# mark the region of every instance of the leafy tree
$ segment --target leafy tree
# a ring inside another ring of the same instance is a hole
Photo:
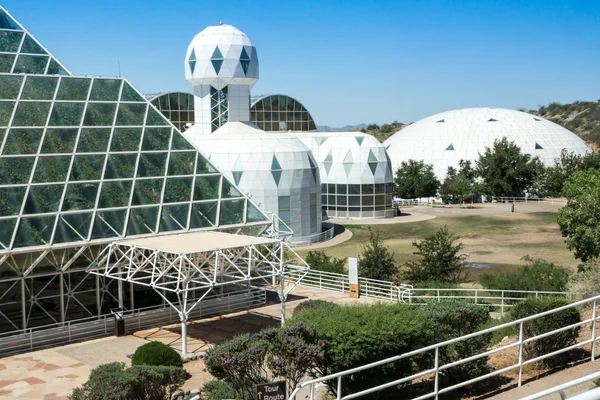
[[[492,289],[522,291],[548,291],[565,292],[571,271],[570,270],[548,261],[540,258],[533,258],[529,256],[522,257],[526,264],[513,273],[497,274],[493,275],[485,274],[480,278],[480,282],[485,288]]]
[[[394,262],[394,255],[384,244],[379,231],[374,231],[369,227],[370,235],[369,243],[363,246],[363,252],[358,261],[358,273],[360,277],[382,280],[391,280],[397,272],[397,268]]]
[[[82,387],[74,389],[70,397],[71,400],[139,400],[143,399],[164,400],[170,400],[173,393],[179,389],[185,381],[187,374],[183,368],[167,366],[136,365],[126,369],[124,363],[115,362],[98,366],[92,370],[88,379]]]
[[[460,160],[458,172],[453,166],[448,167],[447,175],[439,190],[441,196],[451,201],[458,201],[462,204],[467,197],[474,195],[476,188],[475,177],[476,179],[476,172],[469,160]]]
[[[336,273],[343,274],[344,270],[345,261],[346,260],[328,256],[323,250],[317,250],[315,251],[309,251],[305,259],[306,262],[312,269],[320,271]]]
[[[459,237],[448,230],[446,225],[436,232],[419,242],[413,242],[413,246],[418,249],[413,254],[422,257],[419,261],[406,263],[408,270],[403,273],[404,278],[412,282],[435,280],[445,282],[458,282],[464,274],[465,270],[465,261],[468,256],[459,252],[464,248],[462,243],[455,244]]]
[[[528,154],[522,153],[520,148],[513,142],[504,137],[499,140],[495,140],[492,148],[487,148],[483,154],[480,154],[476,164],[477,175],[481,178],[481,188],[482,192],[491,196],[502,197],[513,197],[522,196],[527,192],[532,193],[535,186],[536,179],[539,174],[544,168],[538,157],[532,157]]]
[[[433,171],[433,166],[422,161],[409,160],[406,162],[403,161],[396,171],[394,181],[394,195],[403,199],[412,199],[436,196],[440,183]]]
[[[368,131],[379,130],[379,128],[380,130],[379,125],[378,125],[374,123],[367,125],[367,129]]]
[[[592,153],[584,155],[580,155],[573,152],[569,152],[567,149],[563,149],[560,156],[555,159],[555,165],[551,167],[547,168],[544,178],[543,187],[544,194],[550,196],[557,197],[563,195],[563,187],[566,181],[578,170],[595,169],[600,169],[600,158],[598,154]]]
[[[563,192],[568,201],[566,205],[559,210],[557,220],[562,234],[566,238],[566,247],[575,252],[575,257],[584,262],[592,258],[600,256],[600,170],[590,170],[578,171],[564,183]]]
[[[577,273],[571,275],[568,284],[568,290],[571,299],[578,301],[581,300],[596,296],[600,293],[600,258],[593,258],[579,266]]]

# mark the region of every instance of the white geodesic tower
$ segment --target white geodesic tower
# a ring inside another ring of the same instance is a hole
[[[185,60],[185,74],[187,82],[194,88],[195,102],[195,120],[196,130],[204,134],[210,134],[227,122],[250,121],[250,91],[258,79],[258,59],[256,49],[246,35],[231,25],[221,24],[214,26],[209,26],[195,36],[188,48]]]

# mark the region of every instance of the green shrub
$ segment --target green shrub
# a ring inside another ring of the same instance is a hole
[[[132,365],[157,365],[179,367],[183,367],[183,360],[176,350],[163,343],[154,341],[143,345],[137,348],[132,358]]]
[[[306,263],[312,268],[310,269],[326,272],[342,274],[345,272],[344,269],[345,261],[346,260],[328,256],[323,250],[319,250],[315,251],[309,251],[305,259]]]
[[[73,400],[136,400],[141,399],[170,400],[173,393],[179,389],[185,381],[187,374],[182,368],[169,366],[161,366],[139,365],[126,369],[124,363],[112,363],[101,365],[93,369],[87,381],[79,388],[74,389],[69,398]]]
[[[307,300],[300,303],[293,311],[293,315],[296,315],[306,311],[307,310],[315,308],[320,308],[322,307],[327,308],[331,308],[339,306],[335,303],[324,300],[318,299],[310,299],[312,300]]]
[[[586,299],[597,296],[600,292],[600,258],[593,258],[580,265],[577,273],[571,275],[568,284],[568,291],[574,301]]]
[[[580,311],[574,307],[561,311],[523,323],[523,334],[525,339],[529,338],[576,323],[581,321]],[[525,359],[531,359],[559,350],[576,343],[580,329],[580,327],[575,327],[525,344],[523,348]],[[565,298],[549,297],[540,297],[538,298],[529,298],[518,303],[511,308],[511,314],[514,319],[520,319],[570,304]],[[543,364],[552,366],[562,362],[567,354],[565,353],[543,360]]]
[[[523,259],[526,263],[515,272],[496,275],[485,274],[480,278],[480,282],[485,288],[492,289],[522,291],[551,291],[562,292],[566,291],[568,281],[570,274],[570,270],[540,258],[532,258],[526,255]]]
[[[237,393],[233,386],[229,383],[224,381],[218,380],[211,380],[205,384],[200,390],[200,396],[199,400],[213,400],[236,399],[237,397]]]
[[[358,263],[358,274],[360,277],[374,279],[391,281],[398,271],[395,264],[394,255],[384,243],[379,231],[373,231],[369,226],[370,237],[369,242],[363,246],[363,253],[359,256]]]

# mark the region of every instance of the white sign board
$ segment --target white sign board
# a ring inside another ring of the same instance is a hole
[[[357,258],[353,257],[348,257],[348,265],[349,283],[352,284],[358,284],[358,275]]]

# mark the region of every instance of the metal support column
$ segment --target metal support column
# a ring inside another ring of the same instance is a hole
[[[95,275],[96,291],[97,314],[98,316],[99,318],[101,314],[101,305],[100,286],[100,277],[99,275]]]
[[[60,291],[59,289],[60,297],[60,312],[61,324],[64,324],[65,320],[65,312],[64,291],[64,279],[63,272],[59,272],[59,279]]]
[[[26,314],[27,316],[26,308],[27,310],[26,295],[25,278],[21,278],[21,292],[22,312],[22,328],[25,330],[27,327],[27,321]]]
[[[119,308],[123,309],[124,308],[123,295],[123,280],[119,279],[117,280],[118,290],[118,298]],[[118,275],[121,276],[121,267],[118,267]]]
[[[279,295],[281,303],[281,325],[283,326],[285,325],[286,315],[285,304],[286,306],[286,298],[287,296],[285,292],[285,275],[283,272],[281,275],[281,291]]]
[[[187,317],[183,314],[182,313],[180,317],[181,319],[181,327],[182,347],[182,357],[185,357],[187,353]]]

